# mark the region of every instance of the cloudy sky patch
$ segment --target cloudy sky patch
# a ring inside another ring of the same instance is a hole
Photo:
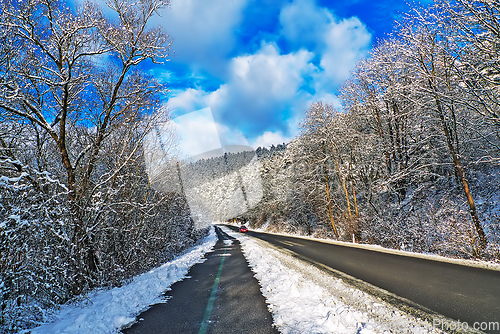
[[[154,26],[162,26],[170,35],[173,41],[170,61],[163,65],[144,64],[145,69],[166,82],[170,89],[166,102],[174,117],[210,107],[222,144],[269,145],[287,141],[298,133],[298,125],[310,103],[320,101],[340,106],[336,94],[359,60],[366,56],[376,41],[391,32],[395,19],[410,8],[405,2],[398,0],[358,0],[348,1],[314,0],[172,0],[170,8],[166,9],[150,23]],[[421,0],[427,4],[431,0]]]

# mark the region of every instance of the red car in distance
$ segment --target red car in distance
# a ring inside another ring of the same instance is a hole
[[[239,231],[243,233],[248,232],[248,230],[246,226],[242,225],[239,230]]]

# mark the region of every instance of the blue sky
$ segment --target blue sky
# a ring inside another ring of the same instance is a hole
[[[298,126],[303,117],[305,111],[312,102],[321,101],[338,105],[337,90],[346,79],[358,60],[364,57],[377,40],[391,32],[395,19],[410,8],[405,1],[393,0],[360,0],[342,1],[312,0],[171,0],[171,7],[154,20],[153,24],[162,26],[173,38],[171,61],[161,66],[146,65],[147,70],[166,81],[170,89],[167,102],[175,117],[210,106],[222,144],[241,144],[257,147],[285,142],[298,134]]]

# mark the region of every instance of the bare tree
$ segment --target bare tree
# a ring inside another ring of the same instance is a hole
[[[410,18],[400,32],[402,37],[407,43],[407,58],[410,62],[409,66],[413,66],[417,83],[416,90],[420,95],[418,100],[421,105],[421,110],[428,112],[436,120],[437,130],[441,131],[449,155],[453,162],[458,179],[468,203],[470,215],[479,240],[478,247],[480,253],[487,247],[487,239],[477,213],[476,206],[463,166],[462,157],[463,153],[462,147],[464,138],[460,136],[461,117],[465,117],[457,98],[460,94],[460,84],[454,71],[459,51],[453,42],[454,28],[445,21],[441,20],[443,18],[433,9],[423,11],[416,11],[414,16]]]
[[[477,112],[490,123],[496,125],[497,139],[500,125],[500,114],[499,110],[500,104],[496,90],[500,84],[500,59],[497,49],[500,44],[500,5],[494,1],[476,0],[472,1],[458,0],[454,1],[438,1],[438,7],[442,12],[440,16],[448,21],[453,28],[455,43],[461,46],[461,55],[454,64],[455,71],[459,77],[464,88],[470,95],[469,102],[467,106]]]
[[[114,20],[106,19],[95,4],[86,3],[74,13],[60,0],[33,0],[20,3],[9,1],[2,2],[2,27],[13,43],[19,47],[19,52],[8,54],[2,69],[0,107],[5,113],[24,119],[38,134],[50,136],[60,160],[51,170],[57,175],[64,170],[74,228],[72,240],[85,265],[86,270],[96,271],[94,250],[88,232],[89,225],[96,217],[87,217],[89,200],[99,187],[112,180],[138,149],[141,137],[136,138],[135,147],[121,151],[120,158],[113,171],[108,171],[109,179],[101,180],[102,172],[95,169],[103,157],[103,148],[114,133],[144,120],[144,116],[157,108],[163,87],[152,78],[134,70],[139,64],[148,59],[157,62],[166,59],[170,45],[168,36],[159,29],[147,28],[148,20],[159,10],[168,5],[168,1],[153,0],[147,1],[111,1],[107,3],[116,13],[118,18]]]

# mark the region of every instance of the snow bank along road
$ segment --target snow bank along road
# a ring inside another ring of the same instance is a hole
[[[264,298],[261,293],[259,285],[242,254],[239,241],[222,232],[220,228],[216,227],[216,231],[219,238],[212,251],[206,254],[206,261],[195,265],[191,268],[186,279],[171,286],[171,290],[165,293],[168,302],[156,304],[138,316],[138,322],[128,329],[121,331],[126,334],[137,333],[145,333],[149,334],[160,333],[254,333],[258,334],[279,333],[272,325],[272,316],[269,312]]]
[[[265,241],[297,257],[333,274],[349,281],[357,287],[374,294],[408,312],[435,322],[440,315],[465,322],[472,328],[474,323],[489,323],[500,322],[500,271],[450,263],[359,248],[340,245],[308,239],[250,231],[248,235]],[[237,231],[237,227],[226,225],[230,229]]]

